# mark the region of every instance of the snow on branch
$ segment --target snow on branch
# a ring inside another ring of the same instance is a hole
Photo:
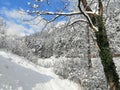
[[[79,19],[77,20],[76,20],[70,23],[69,26],[73,25],[77,23],[82,22],[88,23],[89,22],[84,19]]]
[[[90,26],[93,30],[95,32],[99,31],[98,30],[97,27],[94,26],[91,19],[87,13],[81,9],[81,0],[78,0],[78,7],[81,12],[86,18],[87,19]],[[83,3],[84,5],[84,2]],[[85,6],[86,8],[86,5]],[[90,12],[91,12],[91,11],[90,10]]]
[[[108,16],[108,7],[110,3],[110,0],[108,0],[106,7],[106,15],[105,22],[107,20]]]
[[[43,11],[39,12],[40,11],[36,11],[32,12],[28,12],[26,13],[31,14],[44,15],[55,15],[68,16],[75,15],[84,14],[80,12],[74,12],[66,13],[62,12],[64,13],[60,12],[47,12]],[[88,14],[98,15],[95,13],[90,11],[86,11],[87,15]]]

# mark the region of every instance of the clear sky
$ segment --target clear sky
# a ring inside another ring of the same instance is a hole
[[[0,8],[5,7],[11,9],[18,9],[20,7],[25,7],[26,3],[27,5],[27,0],[0,0]]]
[[[7,34],[13,34],[21,36],[22,35],[23,37],[26,33],[27,34],[33,33],[38,31],[42,28],[43,24],[43,23],[38,24],[40,25],[29,25],[24,22],[23,22],[22,18],[27,18],[25,19],[32,18],[34,17],[30,15],[24,15],[24,16],[19,13],[19,9],[22,8],[24,10],[29,10],[27,9],[31,10],[30,5],[29,7],[28,2],[31,2],[32,6],[33,4],[33,0],[0,0],[0,17],[4,19],[6,21],[7,27]],[[39,9],[40,11],[44,10],[45,11],[50,11],[54,12],[57,11],[57,12],[62,9],[64,8],[64,4],[67,3],[68,5],[67,0],[64,0],[65,3],[61,2],[61,0],[48,0],[50,1],[49,5],[44,2],[36,3],[39,4],[40,8]],[[33,21],[37,23],[39,19],[40,20],[43,17],[48,18],[46,19],[50,19],[52,17],[44,16],[42,16],[36,19],[38,20],[35,21]],[[68,12],[67,8],[66,10],[63,11]],[[59,21],[62,19],[60,18],[57,20]]]

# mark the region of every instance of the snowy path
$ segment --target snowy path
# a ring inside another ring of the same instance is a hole
[[[53,73],[48,69],[43,68],[35,66],[34,64],[30,63],[15,55],[8,53],[7,53],[0,51],[0,90],[78,90],[78,85],[71,82],[67,80],[62,80],[58,78],[58,76]]]

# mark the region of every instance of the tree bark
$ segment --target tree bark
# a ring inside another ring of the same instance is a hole
[[[97,16],[98,30],[100,31],[96,32],[97,43],[100,49],[99,54],[99,55],[101,59],[102,64],[104,69],[105,75],[110,88],[110,90],[120,90],[119,79],[119,77],[116,70],[116,67],[113,61],[113,57],[111,52],[110,49],[109,45],[109,41],[107,37],[106,29],[103,21],[103,17],[101,16]]]
[[[101,62],[103,66],[105,75],[109,86],[110,88],[110,90],[120,90],[119,80],[119,76],[116,70],[116,67],[113,61],[113,57],[109,46],[109,41],[107,37],[107,34],[105,26],[103,20],[103,9],[102,0],[98,0],[99,8],[99,15],[96,16],[88,14],[94,26],[95,25],[97,28],[98,26],[98,31],[96,32],[95,33],[97,41],[97,43],[99,47],[100,51],[99,49],[99,55],[101,59]],[[81,1],[85,9],[86,7],[89,8],[85,10],[87,11],[92,11],[90,7],[87,5],[87,1],[85,0],[78,0],[79,2]]]

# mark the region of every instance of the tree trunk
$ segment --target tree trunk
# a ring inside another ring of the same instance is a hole
[[[87,45],[88,43],[87,48],[87,55],[88,59],[87,57],[88,61],[88,65],[89,69],[92,68],[91,53],[90,40],[90,33],[89,26],[87,26]]]
[[[100,59],[101,57],[101,62],[103,66],[106,78],[110,88],[110,90],[120,90],[119,79],[119,77],[116,70],[116,67],[113,61],[113,57],[111,52],[110,49],[109,45],[109,41],[107,37],[106,29],[103,21],[103,18],[104,17],[100,16],[95,17],[97,18],[98,30],[100,31],[96,32],[97,43],[100,49],[99,53]]]

